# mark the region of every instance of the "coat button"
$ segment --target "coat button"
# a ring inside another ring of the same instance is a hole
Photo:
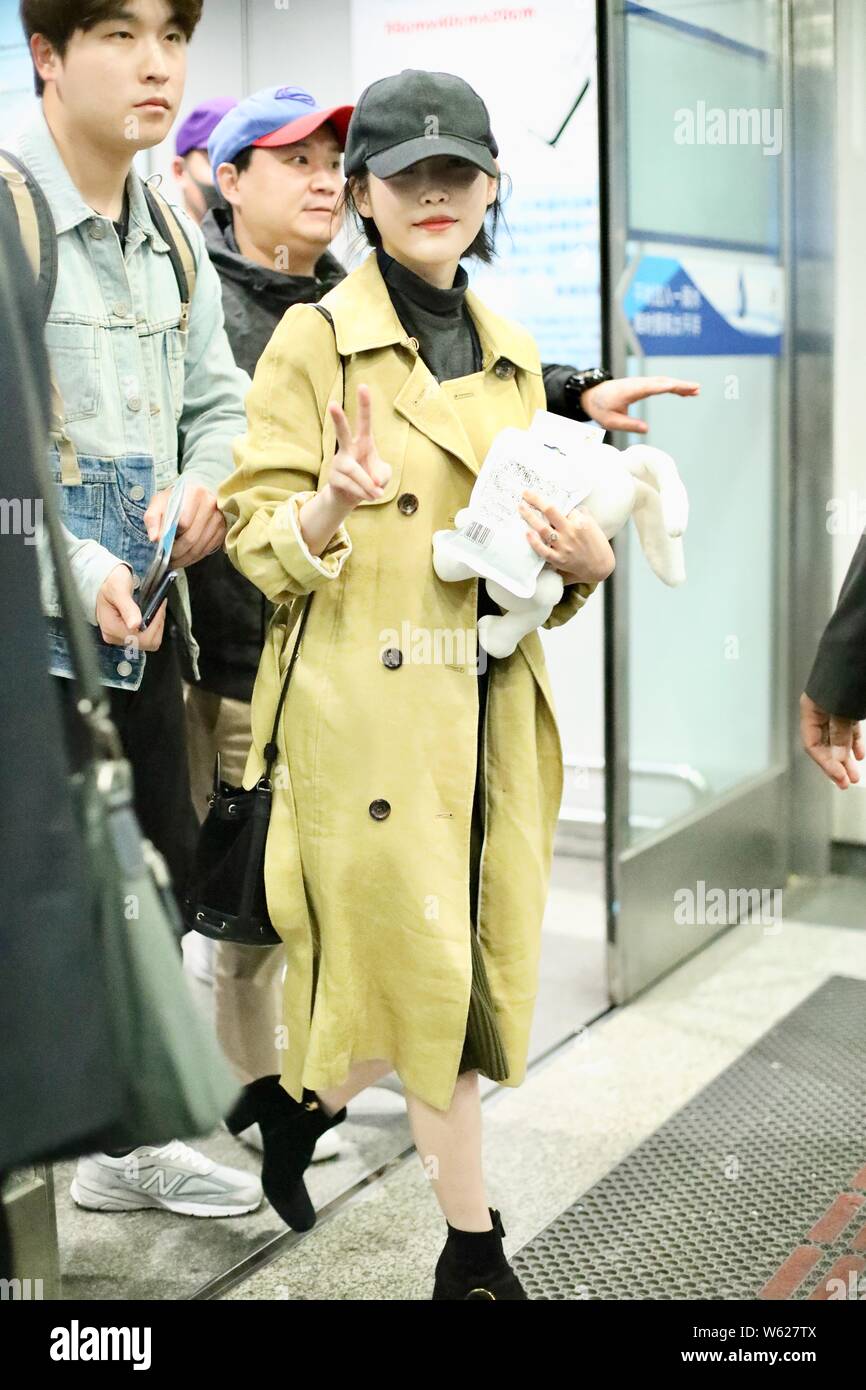
[[[515,374],[516,369],[514,363],[508,359],[503,357],[498,360],[494,367],[494,371],[499,378],[504,380],[512,378]]]
[[[391,808],[389,802],[383,799],[377,799],[370,803],[369,810],[371,817],[377,820],[384,820],[390,814]]]
[[[389,648],[382,653],[382,661],[385,666],[390,669],[397,669],[402,665],[403,655],[399,649]]]
[[[417,496],[410,493],[404,493],[399,497],[397,505],[399,510],[405,515],[409,515],[415,512],[419,505]]]
[[[139,484],[136,484],[130,490],[130,498],[135,501],[141,501],[145,495],[145,490],[143,486]]]
[[[101,222],[93,221],[89,227],[89,234],[92,239],[104,239],[106,235],[106,228]]]

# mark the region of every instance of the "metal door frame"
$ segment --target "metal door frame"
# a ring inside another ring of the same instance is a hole
[[[805,205],[794,182],[794,158],[800,126],[812,113],[797,106],[796,63],[809,54],[810,35],[795,23],[792,0],[783,0],[781,61],[784,122],[781,183],[781,259],[786,274],[784,352],[779,376],[776,472],[779,523],[775,559],[773,698],[774,759],[770,768],[717,799],[709,810],[699,809],[629,848],[629,741],[628,562],[626,534],[615,540],[616,569],[604,587],[604,638],[605,846],[609,985],[612,1003],[623,1003],[730,927],[690,926],[686,949],[671,931],[672,892],[693,880],[696,862],[706,883],[728,888],[744,883],[783,888],[791,872],[825,872],[829,862],[830,816],[829,785],[823,788],[799,748],[797,703],[823,622],[830,579],[830,537],[815,534],[815,499],[827,496],[832,470],[832,445],[818,430],[821,448],[817,453],[814,403],[829,390],[833,360],[826,341],[816,344],[827,324],[802,324],[798,291],[798,235]],[[625,375],[627,351],[615,293],[626,267],[627,211],[625,34],[627,19],[623,0],[598,0],[601,268],[604,361],[616,377]],[[832,8],[832,0],[805,0],[811,12]],[[818,270],[832,285],[832,256]],[[798,371],[808,351],[810,372],[806,379]],[[617,447],[627,447],[629,436],[613,435]],[[631,930],[623,930],[624,916],[631,921]]]

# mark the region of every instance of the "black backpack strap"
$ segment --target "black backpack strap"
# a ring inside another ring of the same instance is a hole
[[[43,323],[47,321],[55,293],[58,270],[58,253],[56,228],[48,200],[37,180],[17,157],[5,150],[0,150],[0,193],[7,201],[16,218],[23,244],[37,281]]]

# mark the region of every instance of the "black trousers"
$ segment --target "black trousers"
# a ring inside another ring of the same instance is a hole
[[[183,641],[173,621],[168,617],[161,648],[146,655],[144,676],[137,691],[107,687],[111,717],[117,728],[125,756],[131,764],[134,781],[134,805],[142,831],[167,861],[179,907],[191,868],[199,824],[192,802],[186,738],[180,645]],[[70,759],[76,768],[80,766],[86,748],[80,719],[74,708],[75,682],[62,677],[54,677],[59,686]]]

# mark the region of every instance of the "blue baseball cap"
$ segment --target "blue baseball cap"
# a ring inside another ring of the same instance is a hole
[[[236,98],[215,98],[196,107],[178,129],[176,136],[176,152],[179,157],[184,156],[194,149],[206,150],[210,136],[215,128],[223,118],[237,103]]]
[[[240,151],[251,146],[267,148],[275,148],[294,143],[329,121],[333,124],[341,149],[345,147],[346,135],[354,107],[350,105],[319,108],[313,96],[301,87],[282,86],[264,89],[242,100],[224,116],[212,133],[208,145],[208,154],[214,175],[221,164],[233,161]]]

